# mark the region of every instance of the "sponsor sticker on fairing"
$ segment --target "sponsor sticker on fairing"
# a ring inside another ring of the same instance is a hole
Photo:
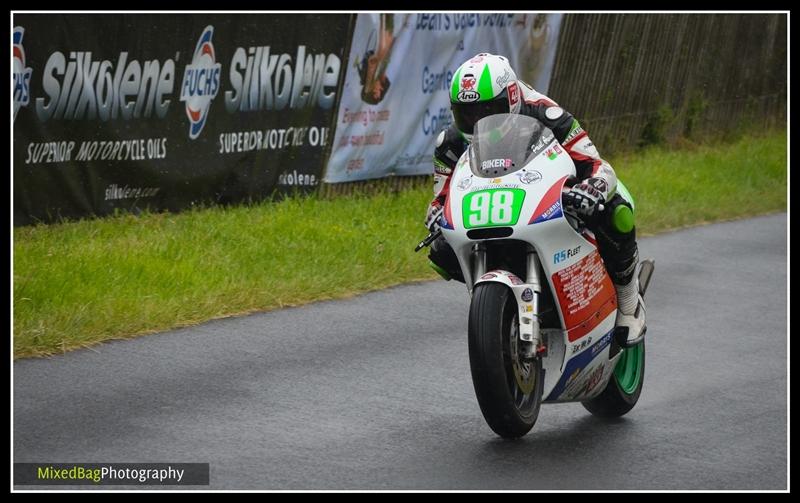
[[[584,393],[587,393],[594,389],[600,381],[604,371],[605,366],[601,364],[592,372],[588,378]]]
[[[588,337],[579,343],[573,344],[572,347],[572,352],[573,354],[578,352],[586,348],[592,341],[592,337]]]
[[[520,285],[524,284],[524,281],[523,281],[517,276],[513,274],[508,274],[509,279],[513,285]]]
[[[512,159],[489,159],[491,160],[486,160],[482,162],[481,167],[484,170],[495,168],[508,168],[512,166]]]
[[[517,175],[522,183],[529,184],[537,182],[541,180],[542,176],[540,172],[534,170],[532,171],[526,171],[518,172]]]
[[[557,201],[548,208],[538,217],[532,223],[540,223],[551,219],[551,217],[560,216],[559,211],[561,209],[561,205],[560,201]]]
[[[575,256],[579,255],[581,248],[581,246],[574,247],[576,248],[562,250],[554,254],[553,259],[553,263],[557,264]]]
[[[593,358],[610,343],[611,337],[611,331],[602,337],[598,343],[594,345],[591,349],[591,358]],[[589,340],[591,341],[591,337]]]
[[[185,109],[190,122],[189,135],[191,139],[196,139],[202,131],[208,117],[212,100],[218,94],[220,87],[221,64],[216,62],[215,53],[212,38],[214,30],[213,26],[207,26],[203,31],[199,39],[194,52],[192,62],[186,66],[181,87],[180,101],[186,102]]]
[[[548,132],[542,136],[539,140],[531,146],[532,155],[537,155],[543,151],[556,139],[553,134],[547,130]]]

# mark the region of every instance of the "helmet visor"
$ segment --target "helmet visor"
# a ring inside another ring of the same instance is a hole
[[[498,114],[509,113],[509,105],[505,89],[502,94],[491,100],[467,103],[457,102],[451,102],[451,109],[453,114],[455,126],[464,134],[472,135],[474,131],[474,126],[477,121],[488,116]]]

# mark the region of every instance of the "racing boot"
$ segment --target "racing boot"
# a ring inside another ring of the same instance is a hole
[[[623,347],[630,347],[640,343],[643,339],[646,332],[645,314],[645,307],[643,298],[639,290],[639,284],[638,275],[634,274],[627,285],[614,284],[617,292],[618,308],[616,320],[615,334],[618,344]]]

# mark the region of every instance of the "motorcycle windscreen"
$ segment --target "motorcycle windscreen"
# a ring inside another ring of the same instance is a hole
[[[552,131],[535,118],[518,114],[498,114],[485,117],[476,123],[471,147],[470,164],[471,171],[475,176],[483,178],[498,178],[515,172],[523,168],[532,158],[540,153],[555,139]]]

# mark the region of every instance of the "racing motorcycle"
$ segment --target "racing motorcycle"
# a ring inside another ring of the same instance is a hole
[[[576,181],[576,167],[549,129],[533,117],[517,114],[501,114],[485,117],[476,123],[473,140],[456,165],[438,229],[417,245],[416,252],[442,236],[454,249],[471,299],[468,327],[468,342],[471,372],[478,403],[488,426],[503,438],[523,437],[534,425],[542,403],[580,401],[591,414],[607,417],[622,416],[634,407],[642,391],[645,362],[645,341],[626,348],[626,334],[615,328],[617,305],[615,288],[599,254],[596,239],[580,218],[562,207],[562,196]],[[654,267],[654,260],[641,260],[638,271],[641,295],[646,292]],[[617,191],[633,206],[633,199],[620,180]]]

